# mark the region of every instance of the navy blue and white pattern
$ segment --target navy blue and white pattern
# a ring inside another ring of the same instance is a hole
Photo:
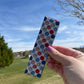
[[[40,78],[44,68],[44,66],[46,62],[48,55],[47,50],[46,52],[46,48],[50,45],[51,46],[52,45],[57,32],[59,25],[59,21],[56,20],[48,17],[44,17],[44,22],[43,20],[42,26],[39,32],[39,34],[36,41],[33,49],[31,53],[31,56],[28,63],[27,68],[25,71],[25,74],[26,72],[29,76],[30,75]]]

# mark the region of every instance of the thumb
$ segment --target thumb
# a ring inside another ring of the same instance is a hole
[[[52,47],[50,46],[48,46],[47,49],[48,54],[55,60],[56,60],[64,65],[68,65],[73,61],[71,60],[75,59],[69,56],[67,56],[61,53]]]

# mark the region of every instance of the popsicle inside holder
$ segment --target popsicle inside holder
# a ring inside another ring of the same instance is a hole
[[[31,53],[31,55],[29,59],[29,61],[27,67],[25,71],[26,74],[39,78],[40,78],[44,68],[44,66],[46,62],[48,55],[47,51],[46,50],[47,47],[52,45],[56,35],[59,25],[60,22],[52,18],[45,16],[42,24],[41,28],[37,37],[37,39],[35,43],[34,47]]]

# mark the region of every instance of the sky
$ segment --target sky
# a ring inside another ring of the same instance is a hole
[[[0,0],[0,33],[3,37],[4,35],[5,42],[9,43],[8,44],[8,47],[11,47],[14,52],[20,51],[31,50],[32,50],[38,35],[40,29],[44,18],[46,16],[56,19],[61,22],[55,39],[53,44],[55,45],[59,45],[69,47],[71,48],[76,47],[80,47],[84,46],[84,26],[82,25],[78,25],[78,23],[76,23],[80,20],[75,17],[66,17],[61,14],[59,14],[55,11],[53,7],[55,7],[59,12],[62,11],[55,2],[55,0]]]

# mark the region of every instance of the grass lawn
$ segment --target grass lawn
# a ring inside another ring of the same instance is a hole
[[[63,84],[63,82],[60,76],[51,70],[45,65],[45,67],[42,75],[40,79],[38,78],[37,78],[24,74],[24,72],[26,68],[28,60],[28,58],[15,58],[14,62],[8,67],[2,68],[0,70],[0,84]]]

